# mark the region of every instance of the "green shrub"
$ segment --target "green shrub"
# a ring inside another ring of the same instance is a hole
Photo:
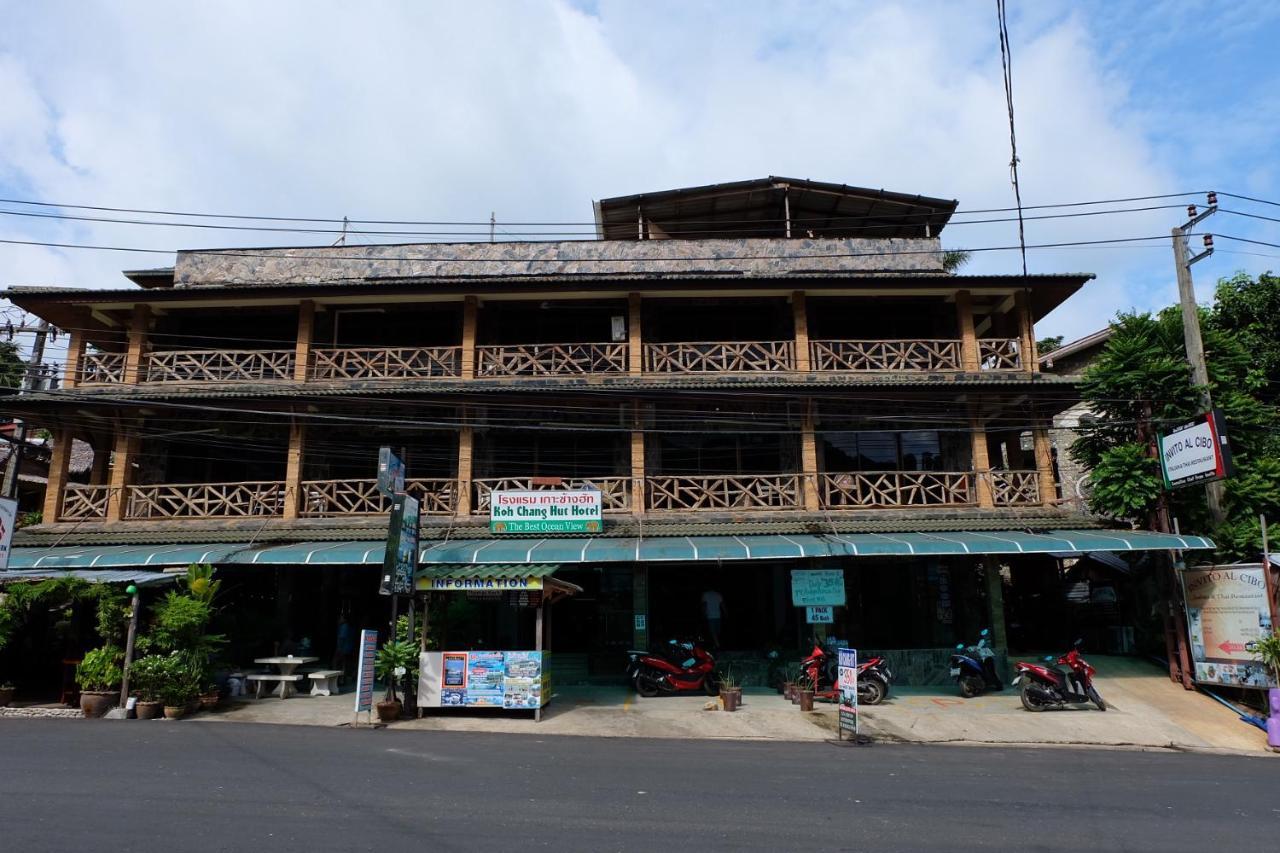
[[[377,677],[384,680],[387,686],[387,701],[396,701],[395,685],[397,680],[405,675],[417,659],[418,649],[414,644],[406,641],[389,641],[379,650],[375,659],[375,673]]]
[[[131,690],[143,701],[158,701],[166,674],[166,657],[155,655],[148,655],[135,660],[130,667],[129,673]]]
[[[108,644],[86,653],[81,663],[77,666],[76,680],[82,691],[111,691],[120,689],[123,676],[121,665],[123,661],[124,651],[116,646]]]

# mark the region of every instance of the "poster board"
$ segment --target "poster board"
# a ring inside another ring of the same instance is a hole
[[[1239,564],[1181,570],[1190,647],[1197,683],[1263,688],[1277,686],[1265,667],[1254,656],[1248,645],[1271,632],[1271,620],[1267,597],[1267,585],[1263,567],[1258,564]]]
[[[547,666],[548,653],[535,651],[477,651],[422,652],[420,656],[418,706],[424,708],[490,708],[512,710],[538,710],[550,701],[550,678]]]
[[[417,566],[419,539],[419,503],[416,498],[403,494],[394,495],[390,517],[383,569],[382,594],[412,594],[414,587],[413,577]]]
[[[797,607],[814,605],[831,606],[842,606],[846,605],[844,574],[842,570],[791,570],[791,588],[793,605]]]
[[[858,733],[857,653],[855,649],[840,648],[837,653],[838,657],[837,686],[839,694],[838,717],[839,736],[847,732],[856,737]]]
[[[358,660],[356,686],[355,713],[372,712],[374,685],[374,673],[377,645],[378,631],[371,629],[363,629],[361,633],[358,649]]]

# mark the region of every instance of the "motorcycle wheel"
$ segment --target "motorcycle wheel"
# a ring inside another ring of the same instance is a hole
[[[653,698],[659,695],[661,691],[656,682],[646,674],[638,673],[633,681],[637,692],[641,697],[648,698]]]
[[[1023,684],[1020,691],[1020,696],[1021,702],[1025,710],[1035,712],[1039,712],[1045,710],[1047,705],[1040,700],[1035,698],[1031,690],[1032,685],[1028,682]]]
[[[874,679],[870,679],[859,683],[858,698],[859,703],[869,705],[877,705],[881,703],[885,697],[886,691],[883,685],[879,680]]]
[[[718,679],[712,676],[708,676],[703,683],[704,691],[707,696],[717,696],[720,692],[720,683]]]
[[[970,676],[962,676],[959,681],[959,685],[962,697],[967,699],[975,697],[982,693],[983,687],[983,683],[980,679]]]
[[[1091,702],[1092,700],[1099,710],[1105,712],[1108,707],[1106,703],[1095,689],[1091,684],[1087,692]]]

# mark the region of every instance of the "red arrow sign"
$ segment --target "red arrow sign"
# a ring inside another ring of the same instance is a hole
[[[1246,645],[1241,643],[1234,643],[1225,641],[1217,647],[1223,652],[1229,654],[1235,652],[1242,652],[1246,650]]]

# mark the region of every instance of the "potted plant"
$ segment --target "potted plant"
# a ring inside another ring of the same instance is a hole
[[[0,681],[0,707],[4,707],[8,705],[12,702],[16,688],[11,682],[5,681]]]
[[[158,693],[163,705],[163,711],[165,719],[179,719],[187,714],[191,701],[196,698],[198,681],[193,678],[189,667],[181,654],[170,654],[162,658],[163,664]]]
[[[800,669],[797,663],[790,663],[785,666],[784,673],[783,694],[785,699],[794,703],[798,701],[795,696],[795,692],[796,682],[800,674]]]
[[[740,703],[741,691],[731,669],[727,669],[718,675],[723,711],[730,712],[736,711]]]
[[[215,683],[207,683],[199,694],[199,701],[200,709],[206,711],[215,710],[220,701],[220,691]]]
[[[802,712],[809,712],[813,711],[815,690],[811,679],[807,676],[801,676],[796,688],[796,693],[798,697],[798,703]]]
[[[114,645],[108,644],[85,653],[83,660],[76,668],[76,679],[81,691],[81,710],[86,718],[101,717],[114,705],[118,697],[123,675],[122,667],[123,651]]]
[[[417,656],[418,650],[411,642],[394,640],[388,642],[379,650],[375,659],[375,674],[386,683],[386,693],[383,701],[376,703],[376,709],[380,721],[386,723],[398,719],[401,713],[402,705],[396,693],[396,682],[406,674]]]
[[[134,661],[130,667],[129,673],[131,690],[138,699],[135,710],[138,719],[152,719],[160,715],[163,706],[159,693],[164,675],[165,660],[162,656],[149,655]]]

